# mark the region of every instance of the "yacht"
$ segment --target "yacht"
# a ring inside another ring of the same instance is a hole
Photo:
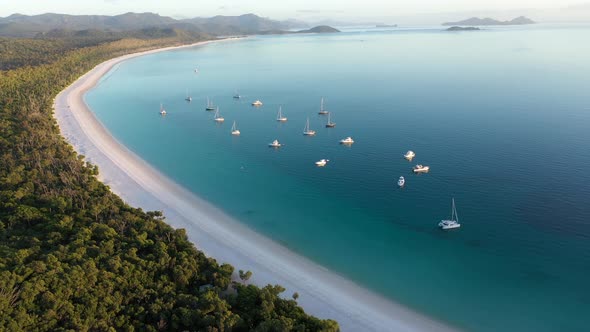
[[[211,111],[216,110],[215,105],[214,107],[213,102],[210,101],[208,97],[207,98],[207,102],[206,109],[207,111]]]
[[[354,141],[351,137],[347,137],[339,141],[341,145],[342,144],[353,144],[354,142]]]
[[[404,156],[404,158],[411,161],[415,156],[415,154],[412,150],[408,150]]]
[[[166,115],[167,113],[165,109],[164,109],[162,104],[160,104],[160,112],[158,112],[162,115]]]
[[[269,143],[270,144],[267,146],[272,147],[276,148],[281,147],[281,143],[279,143],[279,141],[275,139],[273,142]]]
[[[255,100],[257,101],[252,102],[252,106],[257,106],[255,107],[261,106],[264,104],[259,100]]]
[[[318,113],[319,114],[324,115],[330,113],[325,109],[324,104],[324,99],[322,98],[321,100],[320,109]]]
[[[429,171],[429,166],[424,166],[420,164],[416,164],[418,165],[414,166],[413,171],[415,173],[425,173]]]
[[[441,220],[438,225],[441,229],[446,230],[451,229],[458,228],[461,226],[458,220],[458,217],[454,200],[454,197],[452,200],[452,209],[451,216],[450,220]]]
[[[307,118],[306,126],[305,127],[303,133],[303,135],[310,136],[314,136],[316,133],[316,131],[310,129],[309,122],[309,118]]]
[[[316,166],[320,167],[324,167],[327,163],[330,160],[324,159],[322,159],[320,160],[316,162],[315,161]]]
[[[332,122],[331,119],[331,113],[328,113],[328,118],[327,122],[325,126],[327,128],[331,128],[335,127],[336,123]]]
[[[234,120],[231,130],[231,134],[235,136],[239,136],[241,134],[239,130],[237,128],[236,123]]]
[[[405,184],[405,178],[403,176],[399,176],[401,177],[399,178],[397,183],[399,187],[403,187]]]
[[[217,123],[224,122],[224,118],[220,115],[219,111],[219,107],[217,107],[216,110],[214,117],[214,121],[219,122]]]
[[[279,110],[277,116],[276,121],[282,122],[286,122],[287,121],[287,117],[285,117],[282,113],[282,108],[280,105]]]

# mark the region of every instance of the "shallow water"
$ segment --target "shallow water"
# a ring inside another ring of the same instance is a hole
[[[500,28],[474,32],[444,32],[437,28],[384,31],[351,31],[330,35],[265,36],[149,55],[123,62],[85,96],[89,105],[115,137],[165,174],[259,232],[362,285],[421,312],[468,330],[579,331],[586,329],[590,302],[590,177],[585,169],[590,163],[590,26],[571,25]],[[449,232],[438,231],[436,223],[450,214],[451,197],[455,198],[462,228]],[[213,122],[213,113],[204,111],[207,96],[218,106],[226,121],[220,125]],[[317,115],[321,96],[337,127],[324,129],[326,116]],[[432,167],[429,174],[413,175],[410,168],[418,162]],[[304,137],[302,132],[307,116],[318,136]],[[274,121],[280,104],[289,121],[284,124]],[[418,155],[411,164],[401,157],[410,148]],[[237,138],[229,134],[234,119],[243,134]],[[285,145],[278,150],[266,147],[275,137]],[[356,141],[350,148],[337,143],[348,135]],[[314,162],[323,158],[331,159],[326,168],[315,167]],[[395,182],[403,174],[407,185],[399,190]],[[165,118],[158,114],[160,102],[169,111]],[[265,103],[258,109],[249,105],[257,98]],[[194,101],[185,102],[187,88]],[[244,98],[233,99],[236,88]]]

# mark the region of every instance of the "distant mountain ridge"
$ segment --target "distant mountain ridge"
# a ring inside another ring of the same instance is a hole
[[[533,24],[537,23],[528,18],[523,16],[518,17],[513,19],[509,21],[501,21],[490,18],[484,18],[482,19],[477,17],[473,17],[462,21],[454,22],[448,22],[441,24],[444,26],[478,26],[501,25],[518,25]]]
[[[25,37],[33,37],[40,33],[45,34],[54,30],[69,30],[73,31],[86,30],[121,31],[139,30],[150,28],[164,28],[177,29],[214,35],[257,34],[272,31],[290,30],[297,26],[302,27],[300,22],[290,21],[277,21],[251,14],[236,16],[217,16],[209,18],[195,18],[178,20],[173,18],[151,13],[128,13],[114,16],[98,15],[73,15],[50,13],[30,16],[19,14],[14,14],[4,18],[0,18],[0,36]]]

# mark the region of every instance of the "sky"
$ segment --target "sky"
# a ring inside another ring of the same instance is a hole
[[[575,6],[590,13],[590,2],[582,0],[365,0],[359,1],[349,0],[190,0],[31,0],[0,0],[0,16],[4,17],[16,13],[31,15],[49,12],[71,14],[93,14],[114,15],[130,12],[152,12],[177,18],[204,17],[219,15],[238,15],[248,13],[254,13],[260,16],[276,19],[320,19],[324,18],[341,19],[379,19],[422,18],[428,20],[442,19],[455,15],[459,19],[466,15],[480,16],[493,15],[500,19],[508,19],[517,14],[560,12],[568,11],[575,13],[581,12]]]

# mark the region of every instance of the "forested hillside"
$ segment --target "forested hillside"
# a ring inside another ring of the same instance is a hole
[[[258,287],[230,281],[234,268],[206,257],[189,242],[184,231],[170,228],[159,212],[145,212],[127,205],[96,178],[98,169],[76,154],[60,135],[52,114],[52,101],[56,94],[80,76],[104,60],[126,53],[197,40],[192,34],[160,39],[125,39],[97,38],[42,40],[0,39],[0,188],[0,331],[49,331],[62,330],[85,331],[119,331],[338,331],[338,325],[335,321],[318,319],[304,313],[294,300],[280,299],[279,294],[284,290],[279,286]]]

